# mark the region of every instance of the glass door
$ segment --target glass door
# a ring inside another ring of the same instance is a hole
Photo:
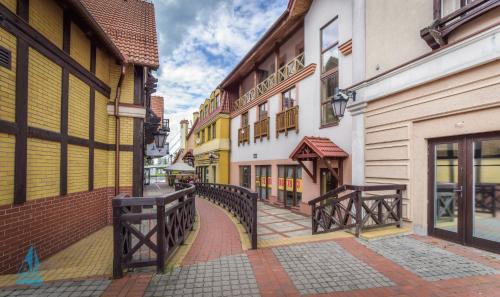
[[[459,242],[463,242],[463,226],[464,222],[463,209],[464,180],[463,175],[464,160],[463,155],[464,145],[461,139],[444,141],[432,142],[430,146],[430,160],[431,167],[429,172],[431,181],[430,184],[431,197],[429,213],[429,234],[436,235],[451,240]]]
[[[500,253],[500,133],[486,133],[479,135],[469,135],[441,140],[433,140],[429,142],[429,161],[430,166],[429,177],[429,199],[429,233],[436,236]]]
[[[470,215],[467,222],[468,227],[472,231],[467,233],[467,241],[473,245],[497,252],[500,252],[500,135],[496,137],[477,137],[468,139],[467,145],[470,149],[470,153],[471,157],[469,161],[470,172],[468,175],[468,182],[471,186],[468,192],[470,197],[468,205]]]

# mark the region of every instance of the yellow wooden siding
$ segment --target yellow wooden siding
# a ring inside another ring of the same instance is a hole
[[[49,197],[58,196],[60,192],[60,144],[57,142],[52,142],[43,140],[28,138],[27,175],[27,200],[32,200]]]
[[[1,46],[11,51],[11,70],[0,66],[0,119],[12,122],[15,121],[15,97],[16,75],[16,48],[17,40],[15,36],[0,28],[0,46]]]
[[[73,145],[68,145],[68,193],[79,192],[88,190],[88,180],[89,158],[89,149],[85,147]]]
[[[16,13],[17,7],[17,0],[0,0],[0,3],[4,5],[10,10],[15,13]]]
[[[108,122],[107,107],[107,103],[108,99],[100,93],[96,91],[95,96],[95,141],[107,143],[108,139]]]
[[[94,151],[94,189],[104,188],[108,186],[108,151],[104,150],[96,149]]]
[[[28,125],[30,126],[58,132],[60,131],[61,90],[61,76],[62,68],[35,50],[30,47],[29,52],[28,83]]]
[[[109,116],[107,117],[108,121],[108,126],[107,143],[110,144],[114,144],[115,142],[115,134],[116,124],[116,120],[114,116]]]
[[[110,59],[106,52],[101,50],[97,47],[96,54],[96,76],[105,83],[109,85],[110,83]]]
[[[70,54],[77,62],[83,66],[88,70],[90,70],[90,66],[91,46],[90,41],[84,33],[76,24],[72,23],[71,26],[70,49]]]
[[[29,2],[29,24],[58,47],[62,49],[63,45],[63,9],[53,0],[38,0]]]
[[[15,148],[15,136],[6,134],[0,133],[0,205],[10,204],[13,202],[14,180],[14,170]]]
[[[69,82],[68,125],[68,131],[69,135],[76,136],[83,138],[88,138],[89,128],[89,105],[90,87],[82,81],[70,74],[69,78]]]
[[[129,65],[126,70],[125,76],[122,83],[120,102],[123,103],[127,103],[134,104],[134,69],[133,65]],[[118,82],[121,72],[121,66],[114,63],[111,66],[110,79],[111,95],[110,97],[113,102],[116,95],[116,86]]]

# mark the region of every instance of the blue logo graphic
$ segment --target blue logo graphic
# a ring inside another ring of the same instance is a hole
[[[16,284],[21,285],[39,286],[43,284],[43,279],[39,272],[39,259],[33,246],[30,246],[28,252],[23,261],[18,271],[17,276]]]

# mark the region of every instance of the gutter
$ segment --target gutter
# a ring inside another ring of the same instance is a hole
[[[121,65],[121,71],[119,79],[117,84],[115,98],[115,107],[114,114],[116,122],[115,129],[115,195],[119,195],[120,178],[119,180],[120,170],[120,124],[119,107],[119,103],[121,95],[121,89],[123,81],[126,71],[127,64],[123,63]]]

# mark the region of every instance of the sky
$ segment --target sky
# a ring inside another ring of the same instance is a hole
[[[168,138],[170,145],[170,153],[175,153],[179,147],[180,120],[185,119],[192,120],[192,114],[250,49],[255,43],[285,10],[288,0],[151,0],[155,5],[160,57],[160,68],[156,74],[158,79],[158,89],[156,95],[164,96],[165,112],[165,117],[170,119],[171,132]]]

